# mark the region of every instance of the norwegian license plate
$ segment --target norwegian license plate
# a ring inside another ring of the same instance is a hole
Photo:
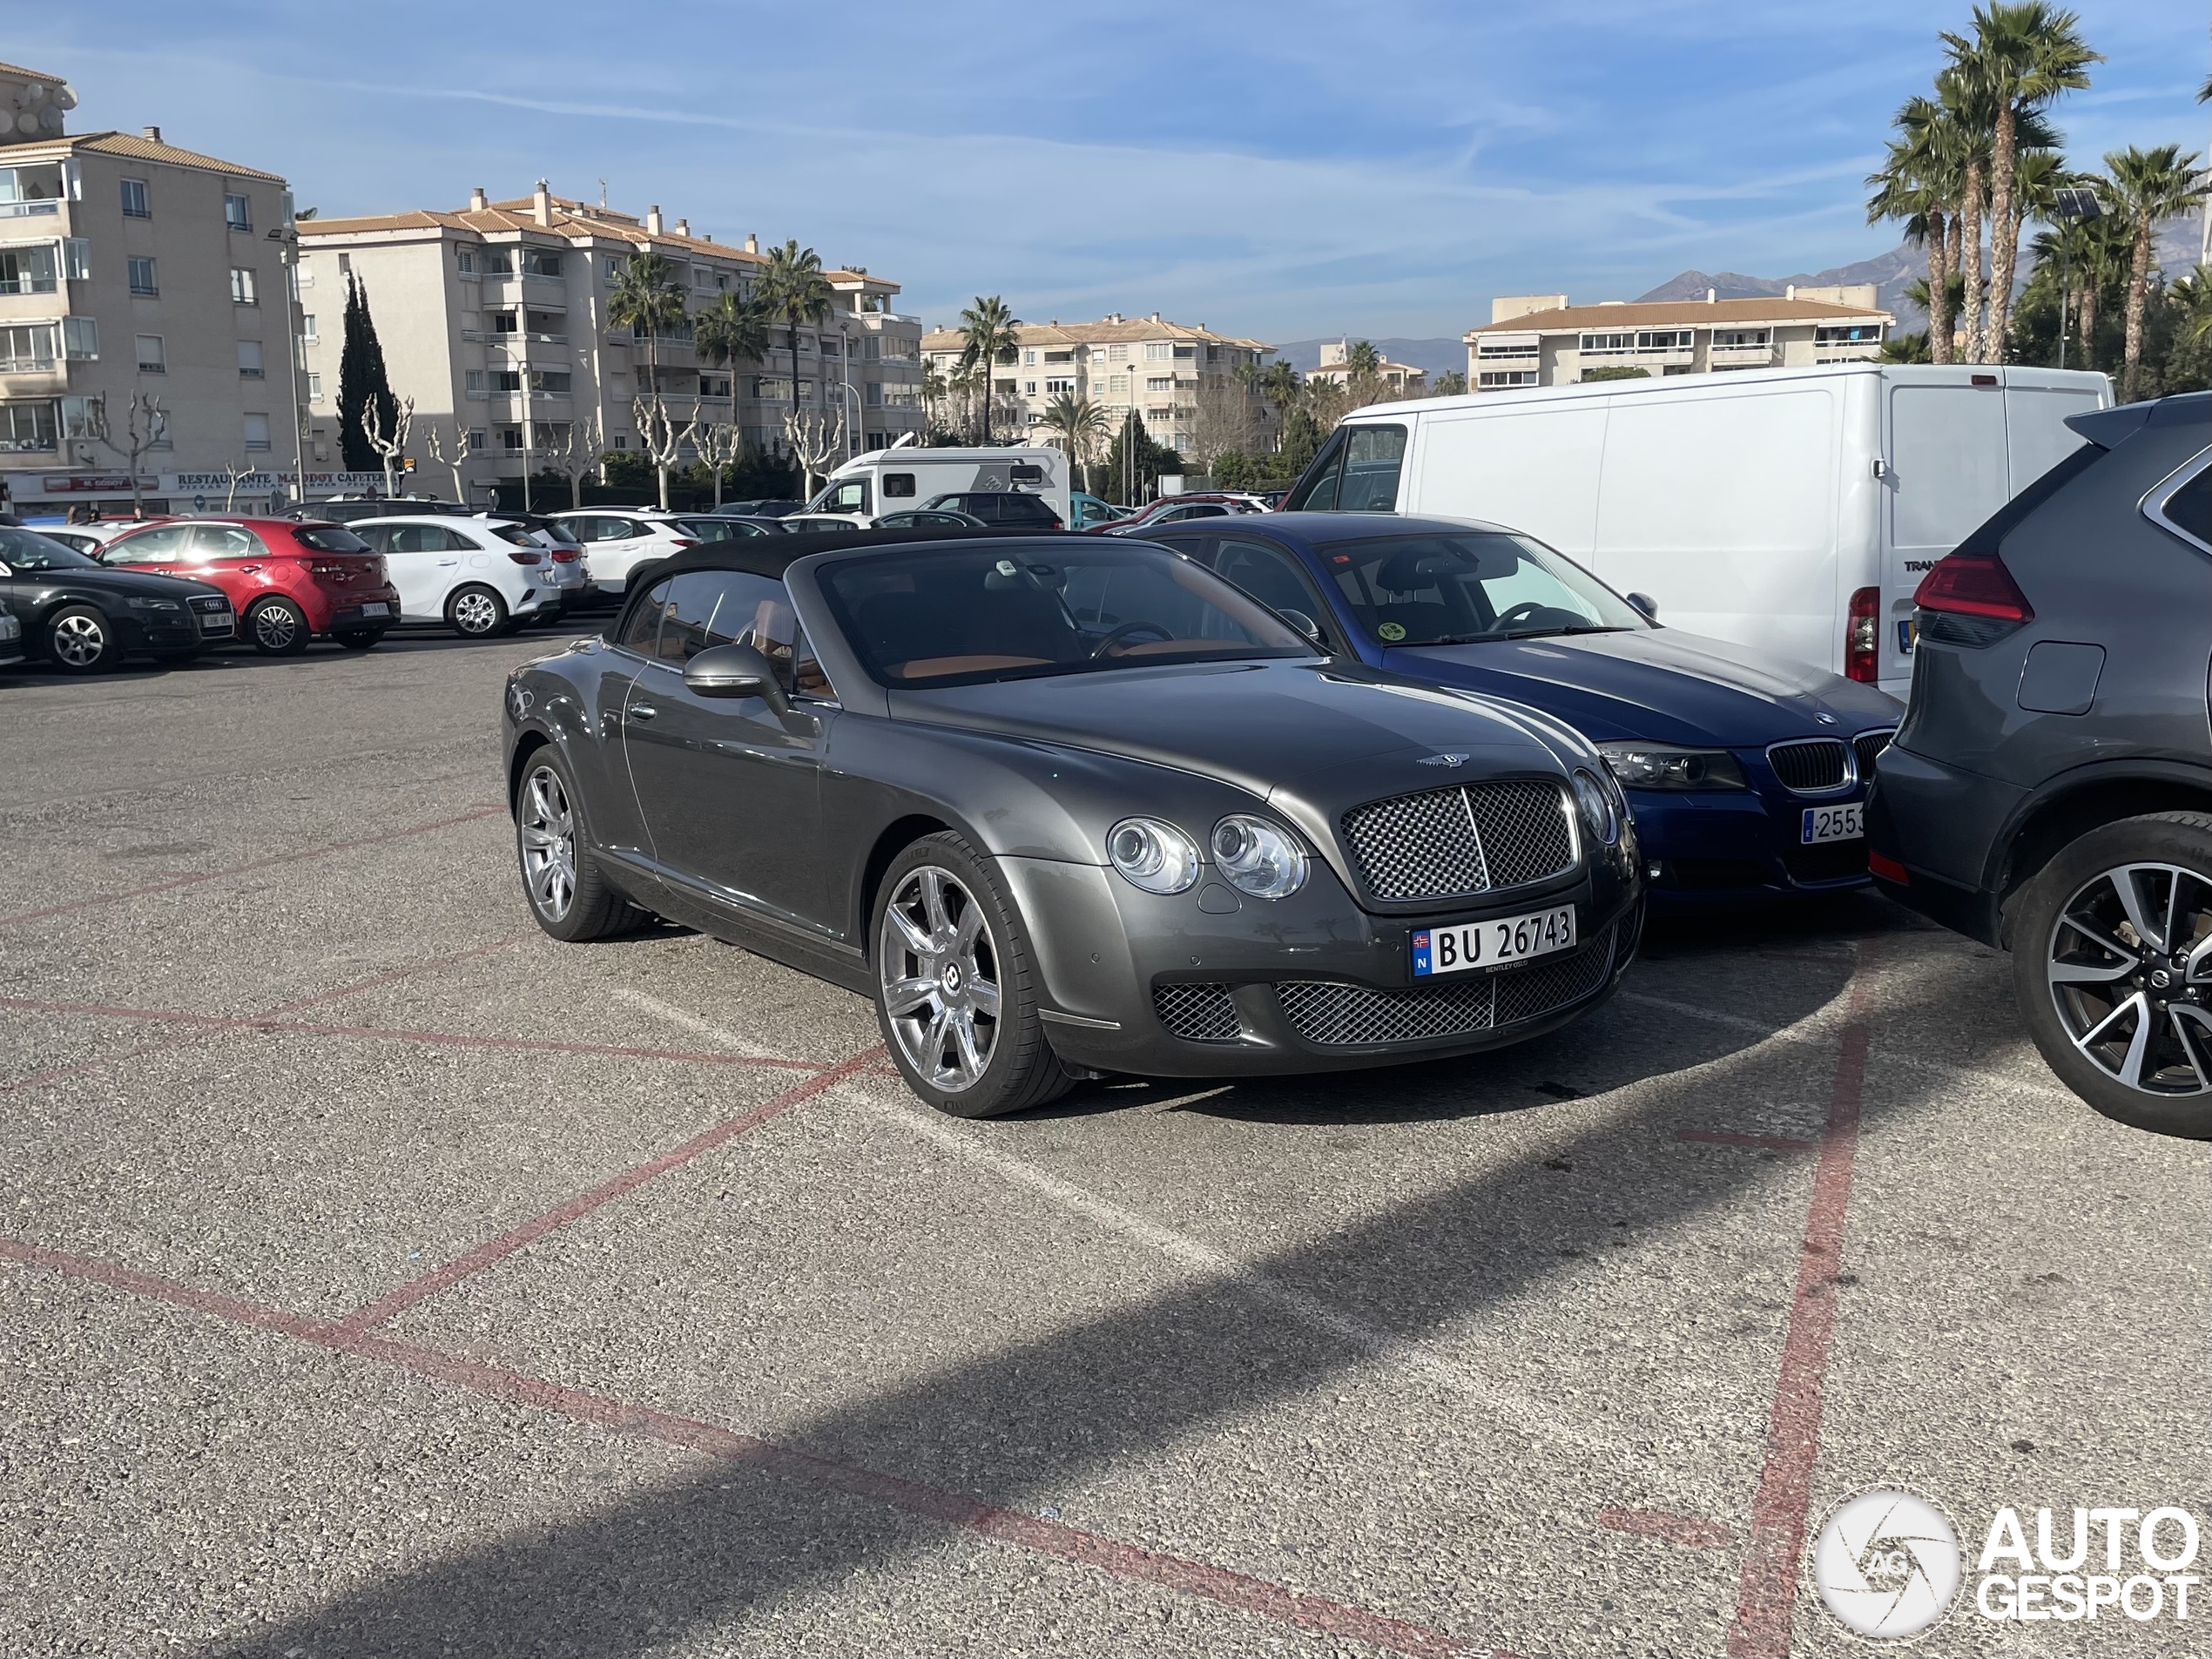
[[[1806,845],[1864,838],[1863,803],[1827,807],[1804,809],[1802,816],[1801,843]]]
[[[1571,904],[1521,915],[1471,923],[1414,930],[1411,941],[1413,977],[1424,977],[1508,965],[1545,954],[1572,949],[1575,944],[1575,909]]]
[[[385,602],[369,602],[364,604],[360,607],[361,614],[366,617],[383,617],[388,615],[388,607]]]

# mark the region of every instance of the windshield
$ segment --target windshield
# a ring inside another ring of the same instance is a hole
[[[1422,645],[1645,628],[1649,625],[1638,612],[1571,562],[1527,537],[1506,533],[1474,532],[1393,536],[1320,544],[1317,551],[1370,637],[1386,645]]]
[[[56,541],[18,528],[0,525],[0,562],[15,570],[102,569],[97,561]]]
[[[1094,548],[1058,543],[1010,546],[1001,543],[865,557],[831,564],[821,574],[823,590],[851,645],[875,679],[893,685],[946,685],[1069,674],[1162,662],[1312,657],[1312,644],[1237,590],[1190,561],[1159,548],[1112,542]]]
[[[374,551],[368,543],[349,529],[335,525],[311,525],[301,528],[295,534],[299,543],[314,550],[334,553],[367,553]]]

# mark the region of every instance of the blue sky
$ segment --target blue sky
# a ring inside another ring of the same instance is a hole
[[[1852,6],[1748,0],[1174,4],[769,6],[705,3],[353,6],[84,0],[12,17],[6,57],[69,78],[81,99],[71,128],[162,126],[169,141],[281,172],[326,216],[463,204],[471,185],[511,198],[544,175],[557,190],[641,212],[650,202],[725,239],[791,238],[903,283],[902,308],[942,322],[974,293],[1001,293],[1028,320],[1151,311],[1275,341],[1323,334],[1451,335],[1487,319],[1492,293],[1567,291],[1578,300],[1632,297],[1686,267],[1778,275],[1869,257],[1897,239],[1863,222],[1861,178],[1878,161],[1886,118],[1938,66],[1937,29],[1966,25],[1968,4],[1871,0]],[[2084,32],[2109,61],[2056,114],[2074,156],[2165,140],[2207,148],[2207,112],[2192,102],[2209,52],[2204,0],[2082,0]]]

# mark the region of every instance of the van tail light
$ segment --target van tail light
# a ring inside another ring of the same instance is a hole
[[[1844,643],[1844,674],[1851,680],[1871,684],[1879,681],[1879,588],[1870,586],[1857,590],[1850,599]]]
[[[1920,637],[1972,648],[1986,646],[2034,621],[2033,610],[1996,552],[1959,550],[1938,561],[1923,579],[1913,597],[1920,614]]]
[[[556,564],[576,563],[581,556],[577,550],[557,546],[550,551],[550,562]]]
[[[509,552],[507,556],[511,562],[523,566],[536,566],[542,562],[541,556],[536,550],[523,551],[516,550]]]

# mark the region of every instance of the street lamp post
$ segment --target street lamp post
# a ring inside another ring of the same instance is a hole
[[[2053,211],[2060,226],[2062,270],[2060,308],[2058,368],[2065,369],[2068,330],[2067,308],[2070,297],[2070,257],[2073,226],[2101,217],[2101,208],[2094,189],[2072,185],[2055,191]]]
[[[298,331],[299,297],[296,291],[299,254],[297,226],[291,223],[270,230],[268,238],[278,244],[280,261],[285,273],[285,327],[295,459],[293,500],[300,508],[305,506],[304,429],[306,416],[300,399]]]

